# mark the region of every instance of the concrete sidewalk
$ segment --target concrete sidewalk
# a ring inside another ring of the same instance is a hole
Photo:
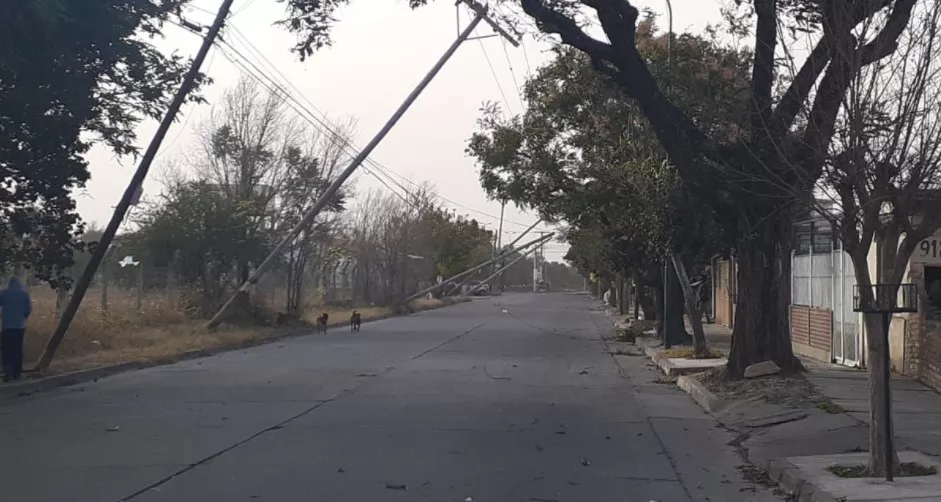
[[[819,453],[842,453],[849,449],[868,449],[869,402],[868,385],[868,374],[865,369],[856,369],[810,359],[801,358],[807,371],[805,375],[821,394],[843,409],[846,414],[828,414],[812,413],[809,420],[794,423],[793,427],[799,431],[790,431],[784,428],[782,438],[788,450],[800,449],[801,438],[806,439],[806,443],[814,452],[793,452],[802,455]],[[895,374],[892,383],[893,416],[898,448],[919,451],[933,455],[941,455],[941,395],[916,380]],[[711,324],[706,326],[707,340],[711,346],[727,353],[731,343],[731,330],[721,325]],[[796,437],[789,434],[797,432]]]
[[[894,375],[892,383],[892,414],[899,448],[919,451],[933,455],[941,455],[941,396],[920,382],[900,375]],[[813,361],[804,361],[808,371],[806,375],[818,390],[846,412],[850,417],[868,426],[870,407],[868,389],[868,375],[866,371]]]

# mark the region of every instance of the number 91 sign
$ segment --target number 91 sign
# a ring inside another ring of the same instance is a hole
[[[921,241],[913,255],[911,261],[921,263],[941,264],[941,236],[936,235]]]

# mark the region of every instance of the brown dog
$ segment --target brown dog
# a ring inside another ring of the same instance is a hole
[[[316,321],[317,333],[320,334],[326,334],[327,330],[327,325],[329,317],[327,313],[323,313],[322,315],[318,317]]]
[[[361,323],[361,314],[356,310],[354,310],[351,315],[350,322],[350,328],[351,332],[356,332],[360,331]]]

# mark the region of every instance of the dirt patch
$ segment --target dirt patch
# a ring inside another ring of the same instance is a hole
[[[697,377],[708,389],[719,397],[727,401],[741,401],[759,398],[771,403],[796,408],[814,407],[827,402],[826,398],[822,396],[812,383],[802,375],[797,373],[772,375],[759,378],[736,380],[729,379],[725,368],[718,368],[701,374]]]
[[[652,383],[663,384],[676,384],[678,379],[676,376],[668,375],[661,375],[652,381]]]
[[[836,476],[843,478],[856,478],[871,477],[868,472],[868,466],[863,464],[857,464],[853,465],[843,465],[831,466],[826,469]],[[933,466],[927,466],[913,462],[901,463],[899,467],[899,471],[894,474],[898,477],[913,477],[934,475],[939,471]]]

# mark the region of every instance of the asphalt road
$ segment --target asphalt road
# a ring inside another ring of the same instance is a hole
[[[336,329],[323,336],[305,336],[265,346],[106,378],[97,382],[0,402],[0,499],[21,502],[158,502],[302,501],[648,502],[779,500],[744,479],[736,467],[742,463],[730,437],[681,392],[658,382],[642,357],[612,356],[599,335],[611,325],[586,296],[569,294],[508,294],[417,315],[364,324],[360,334]]]

